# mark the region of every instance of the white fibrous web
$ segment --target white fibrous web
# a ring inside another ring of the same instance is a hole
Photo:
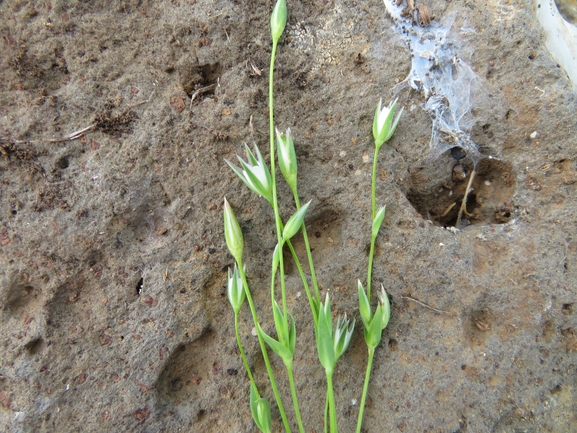
[[[457,56],[452,42],[447,37],[455,18],[455,14],[449,15],[443,24],[433,20],[427,27],[421,27],[415,23],[412,16],[406,16],[402,13],[403,7],[397,5],[395,0],[384,0],[387,11],[393,20],[396,28],[410,50],[412,59],[411,71],[405,79],[395,87],[395,93],[399,93],[407,85],[421,94],[425,101],[422,106],[432,119],[432,133],[430,145],[433,156],[438,156],[450,149],[457,147],[461,147],[476,164],[480,155],[477,146],[470,137],[470,130],[474,123],[471,113],[472,103],[472,95],[479,84],[479,79],[471,68]]]

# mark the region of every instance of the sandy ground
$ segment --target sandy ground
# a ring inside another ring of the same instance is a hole
[[[243,154],[243,143],[257,143],[268,157],[267,79],[269,51],[269,0],[77,1],[0,1],[0,424],[6,432],[256,432],[248,405],[248,383],[235,343],[232,311],[226,298],[226,270],[231,263],[222,229],[222,202],[225,195],[234,207],[245,234],[248,275],[267,331],[273,330],[268,305],[269,258],[276,242],[271,209],[237,180],[224,161]],[[398,96],[405,112],[393,140],[381,149],[377,202],[388,207],[378,244],[374,275],[390,294],[394,312],[376,356],[364,425],[366,432],[576,432],[577,246],[576,96],[568,79],[546,51],[532,1],[429,1],[425,2],[438,22],[455,12],[451,36],[459,56],[472,67],[482,87],[471,108],[472,136],[482,155],[469,204],[470,224],[456,231],[450,204],[459,203],[473,167],[468,157],[459,164],[449,152],[439,154],[430,151],[431,121],[417,92],[401,91]],[[313,200],[307,220],[323,294],[330,291],[335,313],[345,312],[358,319],[356,281],[365,277],[370,228],[371,123],[378,98],[388,101],[411,68],[411,56],[380,1],[288,1],[289,21],[277,57],[276,124],[283,130],[291,126],[297,147],[301,200]],[[317,360],[308,307],[295,267],[288,267],[289,304],[299,331],[294,371],[307,432],[323,432],[324,371]],[[341,359],[335,377],[340,430],[354,431],[366,359],[362,330],[358,326],[350,349]],[[241,311],[241,329],[249,360],[265,395],[271,397],[248,310]],[[291,406],[280,360],[273,357],[286,405]],[[280,187],[283,216],[293,213],[288,187]],[[275,431],[280,431],[278,411],[273,408]],[[409,297],[447,313],[432,311]]]

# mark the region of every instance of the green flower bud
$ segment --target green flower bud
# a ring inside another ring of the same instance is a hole
[[[244,241],[241,229],[229,203],[225,197],[224,202],[224,229],[226,242],[230,252],[237,262],[237,263],[241,263],[244,246]]]
[[[358,289],[359,305],[359,309],[362,321],[365,328],[368,327],[372,317],[372,314],[370,304],[364,289],[359,279],[358,281]]]
[[[316,325],[317,341],[317,348],[319,360],[325,369],[327,373],[332,373],[336,363],[334,347],[332,324],[332,319],[329,294],[327,293],[325,304],[321,303],[319,311],[318,321]]]
[[[280,169],[285,179],[293,192],[296,193],[297,189],[297,162],[293,139],[289,128],[286,133],[286,135],[282,134],[277,128],[276,131],[278,154],[278,160]]]
[[[244,302],[245,298],[245,293],[243,284],[242,279],[240,273],[236,264],[235,263],[234,270],[232,273],[230,268],[228,269],[227,292],[228,299],[232,306],[235,314],[238,314]]]
[[[381,99],[376,109],[373,124],[373,136],[375,140],[375,145],[377,150],[387,141],[391,138],[396,128],[401,116],[403,109],[399,112],[393,122],[393,118],[397,100],[393,101],[389,106],[381,108],[382,104],[382,99]]]
[[[348,320],[346,313],[345,312],[344,316],[339,316],[335,329],[334,334],[334,344],[335,358],[338,359],[345,352],[349,345],[351,340],[355,324],[354,319],[352,322]]]
[[[283,233],[283,241],[288,241],[296,234],[303,224],[305,215],[311,202],[309,201],[292,215],[287,222],[284,228]]]
[[[287,8],[285,0],[278,0],[272,12],[271,17],[271,34],[273,42],[277,43],[285,28],[287,19]]]
[[[373,221],[372,226],[372,236],[373,238],[377,236],[381,225],[385,215],[385,210],[386,206],[382,206],[377,212]]]
[[[264,398],[258,397],[258,391],[251,384],[250,401],[250,406],[253,419],[261,432],[266,433],[271,433],[271,428],[272,422],[271,418],[270,405],[268,401]]]
[[[390,309],[391,311],[390,302],[388,296],[382,284],[381,287],[381,291],[377,293],[379,299],[379,303],[383,310],[383,314],[382,318],[381,329],[385,329],[388,324],[390,317]]]

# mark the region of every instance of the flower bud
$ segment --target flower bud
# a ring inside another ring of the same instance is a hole
[[[296,234],[303,224],[305,215],[311,202],[310,201],[296,211],[289,219],[286,224],[283,231],[283,241],[288,241]]]
[[[346,312],[343,316],[339,316],[334,332],[334,345],[335,357],[336,359],[340,358],[342,354],[346,351],[350,343],[352,336],[355,324],[355,319],[351,322],[347,317]]]
[[[271,17],[271,34],[273,42],[277,43],[283,32],[286,25],[287,17],[287,11],[286,0],[278,0],[272,12]]]
[[[237,262],[238,263],[242,263],[242,257],[244,246],[244,241],[241,229],[229,203],[225,197],[224,202],[224,229],[226,242],[230,252]]]
[[[237,315],[242,306],[245,299],[245,293],[242,279],[240,273],[236,264],[235,263],[234,270],[232,273],[230,268],[228,269],[227,290],[227,295],[235,313]]]
[[[364,327],[366,328],[369,326],[372,316],[370,304],[364,289],[360,280],[358,280],[358,290],[359,306],[359,310]]]
[[[297,162],[293,139],[289,128],[286,133],[286,135],[282,134],[277,128],[276,131],[278,154],[279,167],[285,179],[293,192],[296,193],[297,183]]]
[[[382,284],[381,287],[381,291],[377,292],[379,300],[379,305],[383,310],[381,329],[385,329],[388,324],[390,317],[390,309],[391,311],[390,302],[388,296]]]
[[[393,101],[389,106],[381,108],[382,104],[382,98],[377,105],[373,123],[373,136],[375,140],[375,145],[377,150],[387,141],[391,138],[396,128],[402,113],[403,109],[399,112],[393,122],[393,118],[397,100]]]
[[[271,433],[271,428],[272,422],[269,402],[265,398],[261,398],[258,394],[258,392],[251,383],[250,400],[250,406],[253,419],[261,432],[266,433]]]

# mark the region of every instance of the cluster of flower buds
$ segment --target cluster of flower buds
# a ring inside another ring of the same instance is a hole
[[[359,279],[358,284],[359,309],[364,328],[364,332],[366,343],[369,348],[376,348],[380,342],[383,330],[385,329],[388,324],[390,317],[390,302],[382,284],[381,286],[381,290],[378,294],[379,302],[374,314],[372,314],[370,304],[362,284]]]
[[[328,293],[327,294],[325,303],[320,305],[319,314],[316,328],[317,336],[317,348],[319,359],[328,374],[332,374],[338,360],[347,349],[351,340],[355,324],[354,320],[351,322],[346,315],[338,317],[335,329],[333,331],[332,320],[332,316],[330,304],[330,299]]]

